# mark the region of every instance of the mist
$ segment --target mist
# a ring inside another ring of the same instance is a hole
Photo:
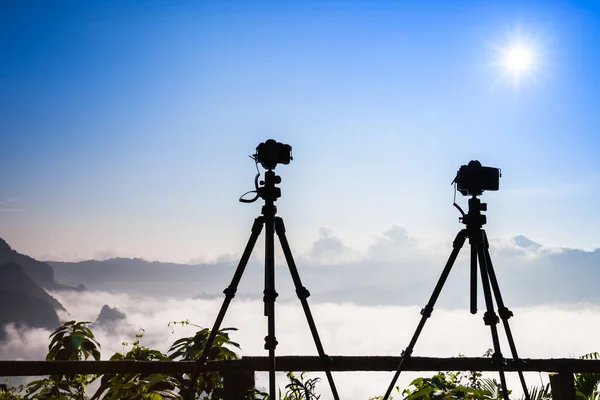
[[[361,251],[354,250],[330,229],[322,228],[308,251],[294,254],[303,283],[312,292],[311,303],[351,303],[369,306],[392,305],[404,306],[423,305],[433,289],[451,251],[452,240],[435,241],[414,237],[402,226],[394,225],[375,237],[370,245]],[[532,306],[548,304],[570,304],[584,302],[600,304],[600,294],[595,284],[600,278],[600,251],[547,247],[522,236],[517,236],[509,240],[491,240],[490,251],[501,290],[508,306]],[[232,255],[223,255],[218,262],[193,265],[152,262],[141,259],[115,259],[74,263],[48,263],[53,267],[57,281],[74,287],[81,284],[94,291],[126,292],[133,295],[175,297],[182,299],[190,297],[221,297],[223,289],[228,286],[236,268],[238,259]],[[441,298],[445,307],[468,307],[469,250],[466,242],[453,268]],[[246,268],[238,290],[239,297],[261,300],[264,281],[264,256],[262,246],[257,246]],[[276,287],[280,295],[279,300],[295,298],[293,285],[281,250],[276,245]]]
[[[296,259],[304,285],[312,292],[309,301],[325,351],[330,355],[399,355],[408,343],[420,318],[420,310],[427,302],[451,250],[449,243],[429,242],[411,236],[402,226],[392,226],[375,238],[372,244],[363,251],[354,251],[330,229],[323,228],[308,251],[297,255]],[[53,264],[58,282],[74,285],[84,283],[90,290],[49,292],[68,310],[59,312],[60,320],[96,321],[103,306],[115,307],[126,316],[108,323],[91,325],[101,347],[102,359],[109,359],[114,353],[127,351],[137,334],[143,334],[141,344],[166,352],[177,338],[193,335],[198,328],[173,324],[184,320],[211,329],[224,297],[221,291],[229,284],[237,263],[234,257],[222,257],[220,262],[196,265],[154,263],[139,259],[116,259],[68,264]],[[491,254],[505,304],[515,313],[510,321],[519,354],[523,358],[576,357],[599,350],[600,308],[596,286],[600,252],[547,247],[521,236],[505,241],[491,241]],[[414,356],[482,356],[492,345],[489,328],[483,324],[483,296],[479,287],[479,314],[469,314],[469,254],[467,243],[457,260],[415,348]],[[263,345],[268,323],[263,314],[262,292],[264,283],[261,248],[256,249],[221,327],[237,327],[231,338],[242,346],[238,356],[267,356]],[[315,345],[279,249],[276,258],[276,288],[279,294],[276,305],[277,355],[317,355]],[[6,340],[0,344],[0,359],[42,360],[47,352],[49,331],[8,325]],[[359,400],[382,394],[394,373],[334,373],[340,397]],[[398,384],[405,389],[414,377],[430,375],[434,372],[402,373]],[[545,374],[526,373],[529,386],[549,382]],[[520,393],[516,374],[508,374],[508,382],[514,393]],[[324,399],[332,398],[324,379],[318,388]],[[258,387],[267,386],[267,374],[256,373]],[[503,332],[499,325],[504,356],[511,357]],[[285,387],[284,374],[279,374],[279,385]]]
[[[123,344],[134,342],[136,333],[143,333],[141,344],[166,352],[172,342],[181,337],[192,335],[197,328],[190,326],[168,326],[171,321],[189,321],[203,327],[212,327],[222,299],[210,300],[142,297],[121,293],[99,292],[59,292],[51,292],[69,311],[60,315],[62,320],[95,321],[102,306],[106,304],[124,312],[126,318],[107,325],[93,325],[92,329],[101,345],[102,359],[107,359],[115,353],[128,350]],[[399,355],[408,343],[420,318],[418,306],[368,306],[349,303],[320,303],[311,306],[323,346],[329,355]],[[523,358],[575,357],[598,350],[597,334],[600,330],[600,308],[596,304],[570,304],[512,308],[515,315],[510,321],[519,354]],[[476,315],[471,315],[467,308],[446,308],[440,304],[428,321],[415,347],[415,356],[453,357],[461,354],[468,356],[480,356],[492,346],[489,328],[484,325],[481,311]],[[241,345],[240,356],[267,356],[263,347],[267,324],[261,301],[234,299],[221,327],[237,327],[230,337]],[[299,301],[289,300],[276,302],[276,333],[278,342],[277,355],[318,355]],[[11,325],[7,329],[7,339],[0,346],[0,358],[5,359],[40,360],[46,356],[49,331],[38,329],[18,329]],[[357,400],[384,393],[393,373],[333,373],[341,397]],[[403,373],[398,383],[405,388],[414,377],[432,374],[431,373]],[[547,384],[547,377],[532,373],[527,375],[528,385],[539,385],[541,379]],[[332,397],[324,379],[317,388],[325,400]],[[257,386],[267,386],[267,373],[257,373]],[[509,374],[509,385],[518,394],[516,374]],[[511,356],[499,325],[504,356]],[[285,384],[281,373],[278,382],[282,388]],[[313,372],[310,376],[324,376]]]

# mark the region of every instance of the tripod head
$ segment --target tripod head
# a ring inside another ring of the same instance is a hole
[[[266,202],[273,202],[277,200],[281,195],[281,189],[275,185],[281,183],[281,177],[275,174],[274,170],[266,170],[265,173],[265,179],[259,182],[261,186],[256,188],[257,193],[258,197],[262,198]]]
[[[466,214],[459,205],[455,201],[453,205],[459,210],[462,215],[458,221],[464,224],[469,228],[480,229],[487,221],[486,216],[481,213],[483,211],[487,211],[487,203],[482,203],[477,195],[473,195],[468,202],[469,208]]]
[[[260,172],[257,173],[254,180],[255,190],[249,191],[243,194],[239,199],[240,202],[245,203],[252,203],[261,198],[268,203],[274,203],[281,195],[281,189],[275,185],[281,183],[281,177],[275,173],[272,169],[268,169],[265,173],[264,180],[259,180],[260,176]],[[250,193],[255,193],[255,197],[248,199],[243,197]]]

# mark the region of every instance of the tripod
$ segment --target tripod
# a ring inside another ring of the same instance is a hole
[[[477,313],[477,265],[479,261],[482,284],[486,308],[483,319],[485,324],[490,326],[494,352],[492,356],[492,362],[497,366],[500,377],[502,393],[504,400],[509,400],[504,368],[505,361],[501,352],[497,327],[499,319],[494,310],[494,303],[492,297],[492,292],[497,304],[499,315],[505,330],[512,356],[517,365],[521,365],[508,321],[513,315],[512,311],[505,307],[493,267],[489,251],[489,243],[485,230],[481,228],[486,222],[486,216],[480,213],[487,210],[487,204],[480,201],[474,194],[469,200],[469,209],[466,215],[456,203],[454,204],[462,214],[461,222],[467,226],[457,234],[453,244],[453,249],[427,305],[421,311],[422,317],[407,348],[402,352],[400,362],[392,381],[385,394],[383,400],[388,399],[401,372],[405,361],[412,356],[413,349],[426,321],[431,315],[436,301],[459,253],[467,237],[471,246],[470,259],[471,274],[470,285],[470,312],[473,314]],[[519,368],[518,374],[526,399],[530,399],[523,373]]]
[[[236,292],[239,283],[254,247],[264,225],[266,229],[265,246],[265,286],[263,300],[265,307],[264,315],[268,317],[268,332],[265,338],[265,349],[269,351],[269,394],[271,400],[276,400],[275,359],[275,349],[278,343],[275,336],[275,300],[278,295],[275,289],[274,238],[274,233],[277,233],[288,266],[294,283],[297,295],[301,303],[320,358],[323,363],[324,368],[334,399],[340,400],[329,368],[330,358],[325,354],[307,299],[310,295],[309,291],[303,286],[288,243],[282,218],[276,216],[277,209],[274,203],[281,195],[281,189],[275,186],[281,182],[281,177],[269,168],[265,173],[265,179],[261,187],[256,186],[257,197],[253,200],[244,202],[252,202],[259,197],[265,200],[265,204],[262,208],[262,215],[256,218],[252,227],[251,234],[233,277],[230,285],[224,290],[225,298],[203,350],[195,365],[190,384],[188,396],[189,400],[194,400],[196,381],[207,360],[210,351],[228,307]]]

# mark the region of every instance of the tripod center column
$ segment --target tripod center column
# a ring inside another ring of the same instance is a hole
[[[274,203],[281,195],[280,188],[276,187],[276,184],[281,182],[281,178],[271,170],[265,172],[265,186],[261,188],[259,195],[266,201],[262,209],[262,213],[264,217],[265,225],[265,286],[263,299],[265,315],[268,319],[268,333],[265,339],[265,344],[264,348],[269,351],[270,360],[273,371],[275,362],[274,355],[275,349],[278,343],[275,334],[275,302],[278,295],[275,289],[274,237],[274,226],[277,209]]]

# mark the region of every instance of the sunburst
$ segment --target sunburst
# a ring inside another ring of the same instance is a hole
[[[519,90],[527,83],[531,83],[538,82],[541,76],[545,73],[544,69],[546,61],[544,44],[539,35],[525,32],[522,28],[517,28],[511,30],[502,38],[488,44],[491,51],[491,63],[495,68],[499,75],[497,83],[504,82],[510,82],[515,90]]]

